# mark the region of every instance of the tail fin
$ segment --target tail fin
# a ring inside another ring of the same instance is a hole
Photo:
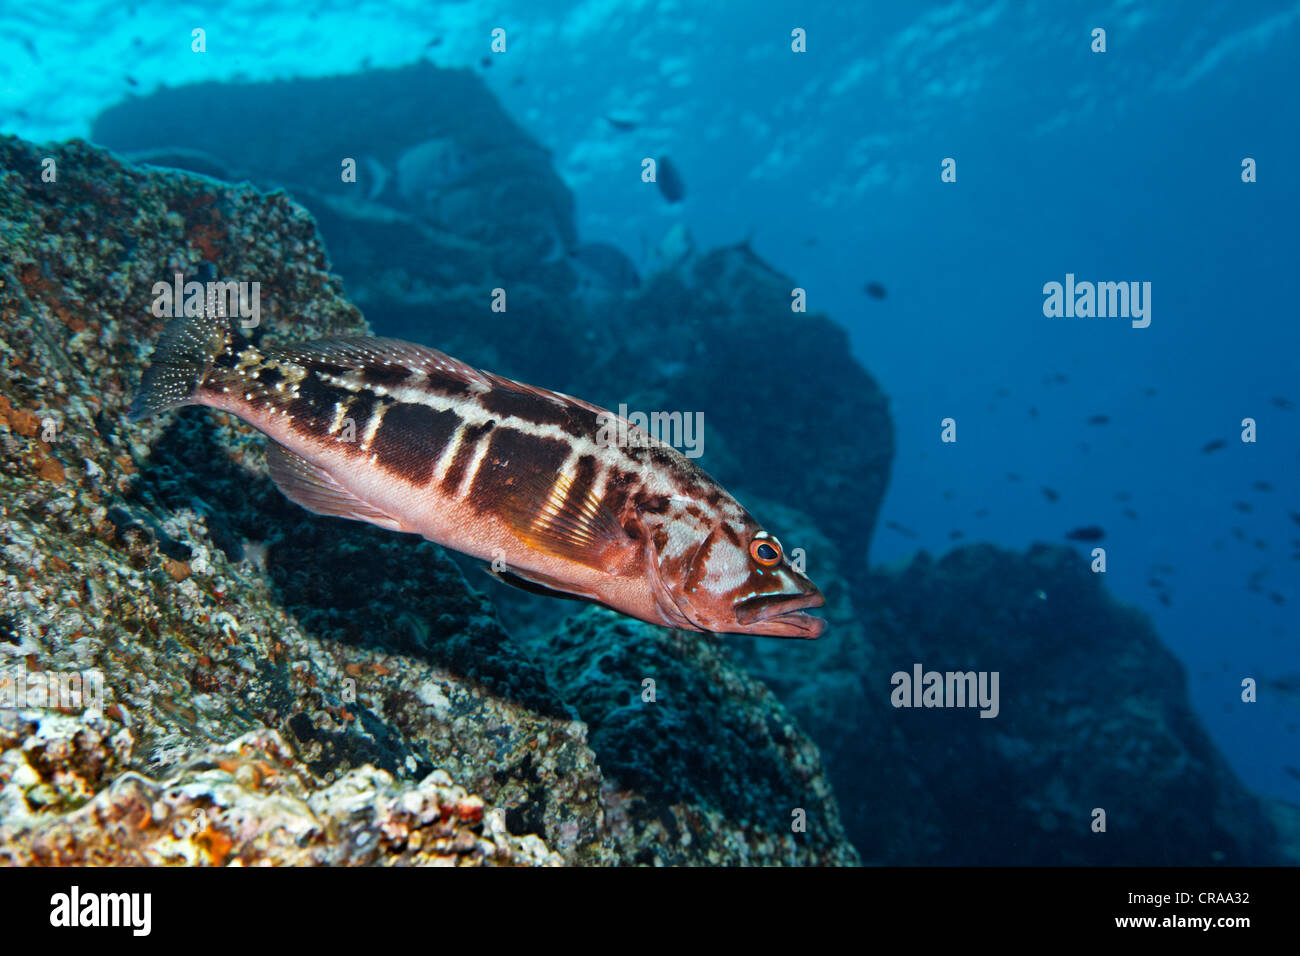
[[[162,411],[193,404],[195,392],[211,370],[214,360],[228,348],[237,347],[236,334],[226,316],[201,315],[175,318],[165,328],[153,352],[150,366],[145,372],[128,413],[128,421],[135,422]]]

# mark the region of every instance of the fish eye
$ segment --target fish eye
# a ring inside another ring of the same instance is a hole
[[[749,550],[752,558],[761,565],[770,567],[778,564],[781,559],[781,552],[779,542],[769,537],[755,537],[751,542]]]

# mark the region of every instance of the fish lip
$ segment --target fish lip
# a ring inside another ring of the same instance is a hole
[[[736,619],[748,632],[778,636],[815,639],[824,632],[826,625],[824,620],[801,612],[807,609],[825,606],[825,599],[821,592],[815,588],[808,592],[762,595],[740,603],[734,609]]]

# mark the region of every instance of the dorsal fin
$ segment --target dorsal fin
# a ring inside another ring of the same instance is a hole
[[[278,350],[287,357],[297,361],[330,363],[349,368],[359,369],[377,362],[398,365],[415,371],[455,377],[487,387],[491,385],[490,376],[467,364],[429,347],[394,339],[363,336],[342,336],[323,339]]]
[[[358,498],[340,484],[323,469],[277,443],[271,443],[267,449],[267,461],[271,479],[285,496],[302,507],[317,514],[342,517],[371,523],[395,531],[406,531],[400,522]]]
[[[610,548],[628,543],[630,539],[613,513],[590,490],[582,494],[573,494],[573,480],[563,474],[539,474],[521,480],[513,493],[500,503],[498,512],[518,538],[530,548],[594,568],[608,567],[603,559]]]

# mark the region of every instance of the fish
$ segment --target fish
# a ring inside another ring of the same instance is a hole
[[[397,191],[406,200],[415,204],[431,204],[442,193],[459,184],[478,168],[476,157],[451,137],[436,137],[416,144],[405,150],[397,157],[394,168]]]
[[[1104,414],[1094,414],[1087,419],[1087,423],[1091,425],[1102,425],[1109,424],[1111,420],[1109,416]]]
[[[685,186],[681,176],[676,166],[668,156],[661,156],[656,162],[656,175],[655,180],[662,195],[670,203],[680,202],[685,196]]]
[[[881,301],[887,297],[887,291],[883,284],[873,281],[864,284],[864,292],[871,297]]]
[[[1085,542],[1093,542],[1102,540],[1105,536],[1104,530],[1100,526],[1090,525],[1073,529],[1065,534],[1065,538],[1069,540]]]
[[[1208,454],[1219,450],[1227,446],[1226,440],[1220,439],[1215,439],[1205,444],[1200,451],[1204,454]]]
[[[1241,513],[1250,513],[1253,511],[1253,507],[1250,503],[1241,501],[1233,501],[1233,507]]]
[[[1255,480],[1252,486],[1256,491],[1267,493],[1273,491],[1273,486],[1270,482],[1263,480]]]
[[[1055,502],[1059,500],[1060,496],[1056,490],[1048,486],[1044,486],[1040,489],[1043,495],[1049,502]]]
[[[604,118],[608,124],[616,130],[623,132],[634,131],[640,125],[638,121],[630,116],[618,116],[611,114],[606,114]]]
[[[579,281],[579,290],[585,294],[597,298],[604,296],[617,296],[640,287],[641,281],[633,262],[623,251],[609,243],[589,242],[577,245],[570,254],[571,263]]]
[[[1290,399],[1283,396],[1273,396],[1271,399],[1272,404],[1276,407],[1283,410],[1291,410],[1294,406]]]
[[[908,539],[916,538],[917,534],[914,530],[895,521],[890,520],[885,522],[885,527],[900,534]]]
[[[605,409],[570,396],[479,370],[424,345],[356,335],[280,347],[254,345],[227,317],[203,315],[175,318],[164,328],[127,415],[132,422],[181,406],[200,405],[233,414],[267,435],[269,476],[284,495],[311,512],[363,521],[393,531],[413,533],[491,564],[499,579],[524,589],[589,601],[652,624],[687,630],[816,639],[826,622],[805,612],[826,603],[818,587],[794,566],[779,540],[692,460]]]

